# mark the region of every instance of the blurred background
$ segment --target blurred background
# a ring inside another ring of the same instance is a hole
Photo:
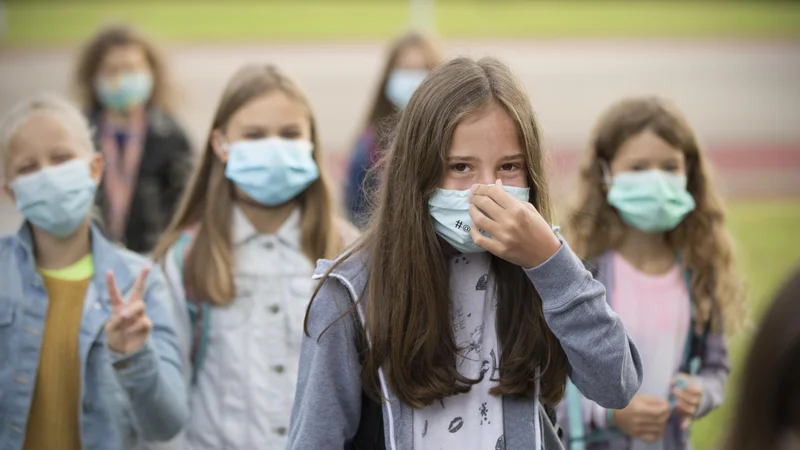
[[[251,1],[143,0],[69,1],[19,0],[0,2],[0,115],[25,96],[44,90],[67,93],[79,47],[104,23],[129,22],[154,37],[164,50],[178,94],[178,117],[187,128],[195,149],[204,143],[214,108],[230,75],[245,62],[272,62],[297,79],[309,96],[318,120],[328,169],[340,194],[350,152],[367,119],[369,104],[375,93],[389,40],[410,28],[420,28],[440,36],[446,56],[496,56],[508,63],[528,89],[546,138],[557,203],[569,201],[570,185],[580,154],[601,111],[622,96],[656,94],[672,99],[682,108],[698,132],[716,170],[718,183],[728,201],[730,226],[739,245],[741,266],[750,285],[750,307],[754,323],[777,284],[800,259],[800,3],[757,1],[541,1],[393,0],[367,1],[335,0]],[[734,399],[729,397],[724,407],[693,426],[695,448],[712,448]],[[19,217],[5,194],[0,194],[0,233],[13,232],[19,224]],[[733,340],[734,364],[738,364],[750,334],[744,333]],[[733,392],[739,371],[734,370],[728,391]]]

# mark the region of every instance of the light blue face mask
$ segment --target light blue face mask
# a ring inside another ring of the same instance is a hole
[[[430,72],[425,70],[397,69],[392,71],[387,81],[385,89],[385,95],[397,109],[404,109],[415,91],[427,76]]]
[[[18,177],[10,185],[16,200],[16,207],[24,217],[36,227],[56,237],[70,236],[87,217],[94,200],[96,186],[91,177],[88,161],[81,159],[75,159],[56,166],[47,167],[36,172]]]
[[[474,253],[486,251],[474,243],[470,234],[473,224],[468,211],[470,206],[469,199],[472,190],[452,190],[438,189],[429,199],[429,212],[434,221],[434,228],[437,234],[444,239],[457,250],[463,253]],[[502,188],[513,197],[520,201],[529,202],[530,189],[508,186]],[[491,237],[486,233],[482,233],[488,237]]]
[[[614,176],[607,197],[608,203],[616,208],[623,221],[630,226],[649,233],[665,232],[674,229],[695,207],[695,201],[686,188],[687,180],[685,176],[674,174],[659,170],[623,172]]]
[[[98,99],[102,105],[108,108],[123,112],[128,111],[134,107],[141,105],[149,99],[153,86],[152,78],[148,72],[126,72],[118,77],[116,80],[100,79],[96,82],[96,88]]]
[[[229,155],[225,173],[227,178],[233,182],[249,196],[256,201],[267,206],[276,206],[286,203],[298,195],[320,177],[318,167],[312,156],[313,145],[310,141],[298,139],[287,139],[274,137],[265,139],[236,141],[228,146]]]

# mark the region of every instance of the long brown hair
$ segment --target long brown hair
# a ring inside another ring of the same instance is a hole
[[[576,190],[577,196],[575,204],[569,214],[565,232],[572,247],[580,257],[593,260],[603,253],[618,246],[623,237],[625,228],[616,210],[606,202],[607,187],[602,165],[610,165],[620,147],[630,138],[648,130],[684,153],[686,163],[687,189],[694,199],[697,207],[674,229],[665,235],[673,250],[682,257],[682,264],[691,271],[691,290],[694,312],[697,318],[696,331],[700,332],[710,322],[712,330],[734,332],[743,324],[745,313],[743,286],[736,270],[732,239],[725,225],[725,212],[722,201],[715,191],[705,157],[699,146],[695,133],[684,116],[675,106],[663,99],[648,97],[627,99],[614,104],[600,119],[580,169]]]
[[[441,398],[467,392],[476,381],[461,375],[456,368],[457,354],[462,350],[455,344],[450,314],[449,271],[443,244],[434,231],[428,209],[428,199],[439,186],[446,167],[445,162],[455,129],[468,116],[494,103],[499,104],[516,123],[518,138],[525,154],[531,202],[546,219],[550,220],[550,207],[539,131],[529,100],[524,90],[505,65],[492,58],[475,60],[458,58],[435,69],[416,91],[400,118],[393,141],[385,157],[384,175],[379,190],[379,202],[370,224],[357,245],[340,262],[358,253],[366,254],[369,262],[368,294],[358,301],[366,303],[366,331],[372,343],[364,358],[362,383],[370,395],[379,398],[378,369],[383,368],[389,385],[401,401],[414,408],[421,408]],[[498,336],[501,348],[499,385],[490,390],[493,395],[532,396],[535,389],[535,367],[541,366],[542,401],[554,406],[563,394],[566,377],[566,356],[544,320],[540,298],[522,268],[493,256],[491,264],[496,283]]]
[[[172,112],[172,95],[169,77],[164,59],[153,42],[139,30],[127,24],[114,24],[101,29],[82,49],[73,78],[73,86],[74,94],[85,112],[102,108],[95,90],[95,81],[103,60],[111,49],[133,45],[139,46],[144,52],[153,76],[153,89],[148,103],[167,112]]]
[[[212,134],[214,130],[223,131],[234,114],[251,101],[270,92],[280,91],[306,107],[310,124],[314,160],[320,162],[320,151],[316,124],[306,97],[296,84],[272,65],[245,66],[235,74],[225,89],[213,120],[201,163],[196,169],[173,220],[164,233],[154,252],[154,259],[160,261],[185,229],[199,224],[199,231],[185,262],[184,272],[187,288],[198,298],[217,304],[228,304],[234,299],[235,290],[232,275],[233,253],[231,236],[234,198],[234,184],[225,177],[225,165],[216,155],[212,146]],[[301,233],[301,248],[311,262],[321,258],[330,258],[342,251],[343,243],[337,226],[324,172],[320,170],[320,177],[298,197],[302,212]]]
[[[800,327],[797,322],[800,315],[800,271],[796,271],[778,294],[764,317],[753,341],[744,365],[744,372],[737,400],[737,406],[731,424],[728,439],[723,448],[727,450],[741,450],[752,449],[777,450],[781,448],[779,441],[782,433],[795,433],[795,439],[800,439]]]
[[[390,46],[388,55],[382,73],[367,120],[367,126],[378,127],[386,119],[395,113],[395,108],[385,94],[387,82],[400,56],[408,49],[414,47],[418,47],[422,49],[426,56],[428,68],[432,70],[442,61],[442,56],[437,44],[432,37],[417,31],[411,31],[397,38]]]

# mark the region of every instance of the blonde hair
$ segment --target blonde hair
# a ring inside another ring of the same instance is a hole
[[[0,155],[2,166],[7,170],[10,143],[18,129],[34,116],[38,114],[48,114],[59,119],[66,128],[76,136],[88,153],[94,151],[91,128],[87,120],[75,106],[57,94],[45,93],[33,96],[18,103],[5,115],[0,123]]]
[[[154,252],[154,260],[162,259],[181,234],[189,227],[199,225],[198,234],[186,259],[184,273],[187,287],[195,297],[216,304],[228,304],[234,299],[235,291],[232,273],[233,255],[231,231],[232,227],[234,185],[225,176],[225,165],[214,152],[211,136],[214,130],[224,130],[233,115],[252,100],[273,91],[280,91],[306,107],[310,124],[314,159],[319,163],[321,158],[316,124],[306,97],[296,84],[273,65],[252,65],[241,68],[232,78],[225,89],[215,115],[200,165],[196,169],[171,224],[166,229]],[[303,253],[312,261],[322,258],[334,258],[343,248],[343,241],[338,230],[325,176],[321,170],[320,177],[298,196],[302,211],[301,230],[301,245]]]
[[[573,249],[578,255],[591,261],[603,253],[616,247],[623,237],[625,228],[616,210],[605,201],[607,189],[602,165],[610,165],[620,147],[630,138],[646,131],[650,131],[669,144],[683,152],[686,161],[687,189],[695,200],[696,208],[673,230],[666,233],[668,242],[691,274],[691,291],[698,334],[708,324],[713,331],[735,332],[744,324],[745,313],[743,284],[735,268],[734,245],[725,224],[725,211],[722,201],[715,191],[707,162],[699,146],[695,133],[682,113],[671,102],[655,97],[624,99],[609,108],[600,118],[580,169],[576,190],[576,199],[568,217],[565,233]]]

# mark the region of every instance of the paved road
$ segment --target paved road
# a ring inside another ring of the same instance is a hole
[[[560,192],[565,192],[562,174],[574,168],[575,152],[584,145],[596,117],[608,104],[623,96],[655,93],[673,98],[685,111],[720,165],[726,192],[732,195],[800,195],[800,127],[800,42],[719,42],[531,41],[458,41],[445,43],[446,54],[474,56],[494,55],[509,63],[528,90],[556,163]],[[179,113],[197,144],[201,144],[225,81],[238,67],[247,62],[275,62],[296,78],[306,90],[313,104],[332,171],[337,172],[360,125],[380,71],[384,49],[381,43],[270,44],[237,46],[209,45],[167,47],[174,77],[184,94]],[[0,51],[0,112],[4,112],[17,100],[40,90],[66,91],[76,50],[41,51]],[[5,200],[0,200],[0,233],[16,226],[16,219]]]

